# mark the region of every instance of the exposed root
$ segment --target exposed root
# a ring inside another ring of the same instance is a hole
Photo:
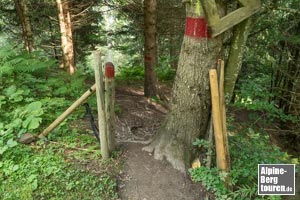
[[[163,160],[164,158],[176,169],[185,174],[186,172],[186,167],[184,161],[184,145],[180,144],[177,141],[173,140],[171,141],[166,139],[169,137],[165,136],[168,134],[163,134],[156,138],[152,143],[147,146],[143,148],[143,150],[154,154],[154,158],[158,160]]]
[[[153,139],[150,139],[146,141],[131,140],[122,140],[118,142],[125,143],[134,143],[147,145],[151,143]]]

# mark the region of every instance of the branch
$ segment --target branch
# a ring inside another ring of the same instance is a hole
[[[290,8],[284,7],[280,7],[270,6],[266,6],[266,8],[273,10],[278,10],[287,12],[295,14],[300,14],[300,10]]]

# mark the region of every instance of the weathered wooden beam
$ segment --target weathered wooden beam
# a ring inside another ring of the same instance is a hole
[[[63,113],[53,122],[37,137],[41,138],[45,137],[54,129],[70,115],[75,109],[85,101],[88,97],[94,93],[96,89],[96,85],[95,84],[87,91],[77,100]]]
[[[224,142],[224,144],[226,159],[228,169],[230,169],[230,164],[231,166],[230,159],[230,155],[229,151],[228,138],[226,120],[226,111],[225,102],[224,83],[224,68],[225,70],[224,61],[222,60],[218,60],[218,65],[220,66],[219,81],[219,86],[220,104],[220,111],[221,117],[222,131]]]
[[[93,64],[95,72],[96,90],[97,101],[98,117],[99,134],[101,147],[101,154],[103,159],[108,159],[109,157],[109,152],[107,136],[107,124],[105,108],[104,87],[104,81],[102,69],[101,56],[100,51],[94,51],[93,54]]]
[[[219,16],[218,11],[215,0],[201,0],[202,5],[206,15],[207,20],[211,30],[212,37],[216,37],[217,36],[248,18],[252,15],[259,11],[259,10],[261,6],[261,1],[259,0],[239,0],[243,6],[243,7],[240,8],[236,10],[221,18]]]
[[[228,168],[226,158],[227,158],[226,153],[223,136],[222,131],[221,117],[220,110],[219,90],[218,85],[217,74],[216,69],[211,69],[209,72],[210,82],[210,86],[212,101],[212,108],[213,114],[212,112],[213,119],[213,123],[215,139],[216,147],[217,167],[221,169],[221,170],[228,171]]]
[[[107,131],[108,147],[110,152],[114,151],[116,146],[115,141],[115,112],[114,108],[115,104],[115,87],[114,72],[114,66],[111,62],[107,62],[105,65],[105,108],[107,123]]]

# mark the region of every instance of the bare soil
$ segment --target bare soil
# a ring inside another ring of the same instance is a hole
[[[197,200],[204,199],[204,193],[198,185],[192,183],[189,177],[176,170],[166,161],[158,161],[154,159],[152,155],[142,150],[143,145],[137,144],[125,144],[126,153],[124,154],[125,162],[124,171],[120,174],[119,191],[120,199],[129,200]]]
[[[117,122],[116,126],[117,141],[123,151],[124,164],[124,168],[119,175],[118,182],[118,188],[120,199],[125,200],[195,200],[204,199],[206,195],[201,186],[192,183],[188,175],[182,173],[176,170],[166,161],[159,161],[154,159],[152,155],[142,150],[143,147],[151,141],[166,115],[168,111],[165,107],[160,104],[150,101],[144,97],[142,88],[136,87],[118,87],[116,93],[116,104],[120,107],[121,113],[117,115]],[[170,94],[170,90],[166,88],[164,94]]]

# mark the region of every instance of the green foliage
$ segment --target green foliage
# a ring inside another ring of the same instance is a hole
[[[13,48],[11,45],[0,46],[0,89],[1,93],[0,98],[0,107],[3,112],[0,116],[1,125],[0,128],[0,155],[2,155],[18,144],[15,141],[17,136],[19,136],[29,131],[36,131],[42,122],[42,117],[44,113],[43,105],[41,101],[35,99],[35,94],[36,92],[33,87],[40,82],[39,78],[34,76],[33,73],[42,70],[46,69],[51,66],[54,62],[45,60],[40,60],[39,58],[35,58],[35,54],[30,55],[21,51],[17,48]]]
[[[37,51],[30,54],[22,50],[21,46],[17,46],[15,47],[9,44],[7,44],[3,46],[0,46],[0,66],[1,64],[0,73],[0,78],[4,75],[10,75],[16,72],[18,73],[27,72],[40,72],[43,70],[47,69],[51,66],[52,66],[56,65],[54,61],[47,58],[42,53]]]
[[[50,68],[54,62],[41,57],[37,57],[23,52],[17,48],[8,48],[5,46],[0,48],[0,106],[1,110],[0,121],[0,199],[6,200],[13,199],[27,200],[36,199],[116,199],[117,195],[115,191],[116,183],[107,173],[92,173],[80,167],[82,161],[90,159],[100,160],[101,156],[99,145],[94,138],[89,136],[75,128],[70,128],[71,123],[64,122],[49,135],[49,139],[55,139],[59,144],[55,145],[48,142],[40,141],[35,144],[33,148],[19,144],[17,141],[22,134],[29,132],[35,134],[40,133],[43,127],[50,123],[87,89],[84,86],[85,77],[78,73],[72,77],[62,71],[54,71]],[[83,107],[67,118],[69,122],[82,116],[84,112]],[[80,150],[75,151],[65,151],[73,148]],[[70,164],[70,160],[77,162],[76,164]]]
[[[292,160],[288,154],[281,151],[277,146],[269,145],[269,136],[264,134],[258,133],[251,129],[249,129],[243,133],[239,133],[229,138],[229,143],[231,158],[231,169],[229,174],[223,172],[215,168],[202,167],[189,170],[193,180],[201,183],[216,196],[217,199],[237,199],[235,200],[244,199],[280,199],[280,196],[276,197],[266,197],[257,195],[257,170],[258,164],[266,164],[291,163]],[[203,140],[198,140],[193,143],[199,147],[203,147],[208,148],[209,146],[208,142]],[[229,185],[233,186],[233,191],[227,190],[224,184],[224,179],[228,176]]]
[[[160,97],[155,96],[151,96],[150,100],[153,102],[157,103],[161,103],[162,101],[158,98]]]
[[[144,67],[120,67],[116,75],[117,79],[124,80],[143,80],[144,78]],[[161,65],[163,66],[156,67],[155,70],[157,74],[158,79],[161,81],[170,81],[174,80],[174,79],[176,72],[175,70],[166,65]]]
[[[122,113],[122,109],[120,105],[121,104],[115,104],[115,111],[114,109],[115,114],[120,115]]]
[[[215,152],[213,150],[214,147],[209,141],[202,139],[197,138],[193,143],[193,145],[197,147],[199,152],[205,152],[206,157],[209,156],[213,156]],[[204,165],[207,164],[207,161],[205,157],[202,161]]]
[[[192,177],[193,181],[197,182],[201,182],[206,189],[214,193],[218,200],[228,199],[226,194],[228,193],[228,192],[223,182],[220,177],[221,173],[217,168],[210,168],[212,169],[205,167],[199,167],[201,168],[194,169],[190,169],[189,171]]]
[[[173,69],[167,65],[162,65],[164,66],[157,67],[155,70],[157,74],[159,80],[162,81],[173,81],[176,74],[176,70]]]
[[[291,121],[296,123],[297,116],[299,122],[299,113],[297,103],[294,99],[298,99],[299,96],[297,90],[299,90],[296,86],[299,81],[299,74],[297,74],[299,59],[297,55],[299,44],[299,13],[299,0],[295,1],[286,1],[280,0],[278,1],[262,1],[263,7],[261,10],[260,16],[256,16],[248,42],[247,48],[245,50],[245,58],[243,62],[243,66],[236,87],[236,101],[237,105],[242,106],[248,109],[265,112],[264,113],[268,121],[279,121],[283,122]]]
[[[296,122],[297,118],[288,114],[284,113],[282,109],[278,107],[274,101],[270,101],[276,94],[270,92],[267,84],[266,83],[270,81],[269,77],[264,75],[259,75],[261,76],[255,77],[250,75],[247,79],[240,80],[239,87],[236,91],[236,96],[234,105],[238,107],[242,107],[254,111],[261,111],[265,113],[265,117],[269,122],[275,119],[279,119],[283,122],[291,121]]]
[[[11,199],[29,200],[32,199],[100,199],[116,199],[117,197],[115,191],[116,183],[109,176],[104,174],[100,176],[77,168],[73,165],[67,163],[64,157],[54,152],[49,146],[45,149],[41,149],[37,152],[27,147],[19,146],[18,147],[6,154],[0,162],[0,179],[1,183],[0,188],[0,199],[6,200]]]
[[[142,67],[120,67],[116,75],[116,78],[122,80],[143,80],[144,78],[144,68]]]

